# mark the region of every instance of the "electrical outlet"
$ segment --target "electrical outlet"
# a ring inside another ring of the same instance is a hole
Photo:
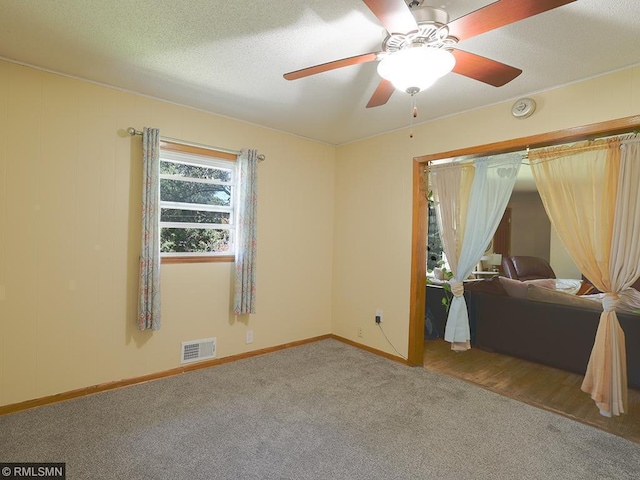
[[[376,324],[379,324],[383,322],[383,312],[381,309],[377,309],[376,312],[375,316],[375,320]]]
[[[253,342],[253,330],[247,330],[246,333],[246,338],[245,340],[246,344],[254,343]]]
[[[364,330],[363,327],[358,327],[357,334],[357,335],[359,338],[363,338],[364,334]]]

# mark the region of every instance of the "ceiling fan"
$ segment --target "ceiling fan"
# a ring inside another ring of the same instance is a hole
[[[367,108],[385,105],[396,88],[413,95],[426,88],[451,71],[496,87],[503,86],[521,74],[523,70],[456,48],[458,42],[489,31],[573,2],[577,0],[499,0],[450,22],[447,13],[442,9],[424,5],[422,0],[363,0],[389,33],[382,43],[382,50],[337,60],[286,73],[284,79],[294,80],[348,66],[379,60],[378,71],[382,79],[368,103]]]

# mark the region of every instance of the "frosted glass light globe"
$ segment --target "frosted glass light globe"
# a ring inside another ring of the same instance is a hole
[[[425,47],[408,48],[392,53],[381,60],[377,68],[379,75],[393,84],[396,89],[406,92],[411,89],[415,94],[415,89],[421,91],[431,86],[439,78],[452,71],[455,64],[455,58],[450,51],[439,48]]]

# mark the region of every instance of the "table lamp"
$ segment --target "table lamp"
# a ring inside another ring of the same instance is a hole
[[[497,254],[493,253],[495,254],[489,255],[489,262],[488,262],[493,272],[499,272],[500,267],[502,262],[502,256],[501,254]]]

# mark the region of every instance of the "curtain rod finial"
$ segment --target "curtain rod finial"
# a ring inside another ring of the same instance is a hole
[[[143,133],[138,131],[134,128],[132,127],[129,127],[127,130],[127,131],[130,136],[134,136],[138,134],[139,134]]]

